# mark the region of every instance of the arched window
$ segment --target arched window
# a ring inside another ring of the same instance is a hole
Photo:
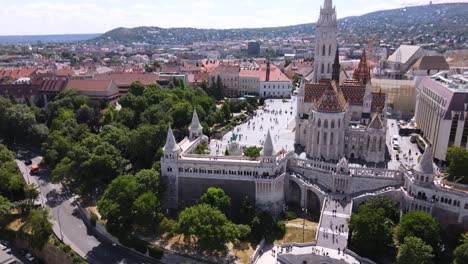
[[[323,75],[324,71],[324,65],[322,62],[321,68],[321,72]]]
[[[333,119],[331,122],[331,128],[334,129],[335,127],[335,122]]]
[[[341,119],[338,119],[338,128],[340,128],[341,124]]]
[[[324,140],[323,144],[325,144],[326,146],[327,142],[327,133],[324,133]]]
[[[331,56],[331,43],[329,46],[329,56]]]
[[[317,145],[320,144],[320,131],[318,131],[317,134]]]
[[[325,48],[326,50],[325,45],[323,45],[322,50],[322,55],[325,56]]]
[[[330,73],[330,65],[328,62],[327,67],[327,73]]]
[[[321,119],[318,119],[318,123],[317,126],[320,127],[321,127]]]
[[[331,132],[330,139],[330,145],[333,145],[334,138],[334,134],[335,133]]]
[[[329,120],[325,119],[324,124],[324,128],[328,129],[326,128],[328,128],[328,121]]]

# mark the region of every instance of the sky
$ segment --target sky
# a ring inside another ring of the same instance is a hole
[[[29,35],[103,33],[118,27],[156,26],[162,27],[231,28],[274,27],[316,22],[320,8],[324,0],[59,0],[0,0],[0,35]],[[415,3],[427,4],[430,0],[333,0],[339,18],[364,14],[373,11],[403,7],[402,5]]]

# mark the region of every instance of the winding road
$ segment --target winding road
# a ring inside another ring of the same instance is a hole
[[[49,173],[45,172],[40,175],[30,175],[30,166],[25,165],[24,161],[31,159],[33,164],[39,164],[43,158],[23,150],[19,150],[17,156],[16,162],[26,182],[27,183],[34,184],[39,187],[40,195],[38,200],[44,207],[49,208],[52,215],[53,229],[54,233],[65,243],[69,245],[72,249],[87,260],[90,264],[105,264],[120,263],[124,264],[143,263],[160,263],[126,249],[118,247],[107,241],[101,241],[91,234],[82,220],[76,213],[76,208],[75,201],[77,197],[68,192],[61,184],[55,184],[51,182]]]

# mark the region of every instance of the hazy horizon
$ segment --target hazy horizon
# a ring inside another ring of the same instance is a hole
[[[195,3],[188,0],[178,0],[170,2],[162,0],[135,0],[131,3],[127,0],[104,0],[97,2],[90,0],[83,0],[79,3],[73,0],[42,0],[38,2],[29,0],[17,0],[11,5],[5,5],[1,11],[0,36],[49,35],[100,34],[119,27],[130,28],[144,26],[152,26],[164,28],[187,27],[205,29],[255,28],[287,26],[316,22],[323,0],[241,0],[236,2],[220,0],[201,0]],[[409,5],[429,3],[429,1],[409,0],[388,0],[384,2],[380,0],[334,0],[333,4],[337,7],[338,18],[361,15],[376,11],[399,8]],[[432,3],[468,2],[464,0],[433,0]]]

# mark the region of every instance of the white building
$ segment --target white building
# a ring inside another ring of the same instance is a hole
[[[417,80],[416,95],[416,105],[415,116],[417,125],[424,136],[433,146],[434,157],[439,160],[444,161],[446,160],[447,149],[451,146],[459,146],[468,148],[468,78],[458,75],[453,76],[447,79],[439,75],[432,78],[428,77],[423,77]]]

